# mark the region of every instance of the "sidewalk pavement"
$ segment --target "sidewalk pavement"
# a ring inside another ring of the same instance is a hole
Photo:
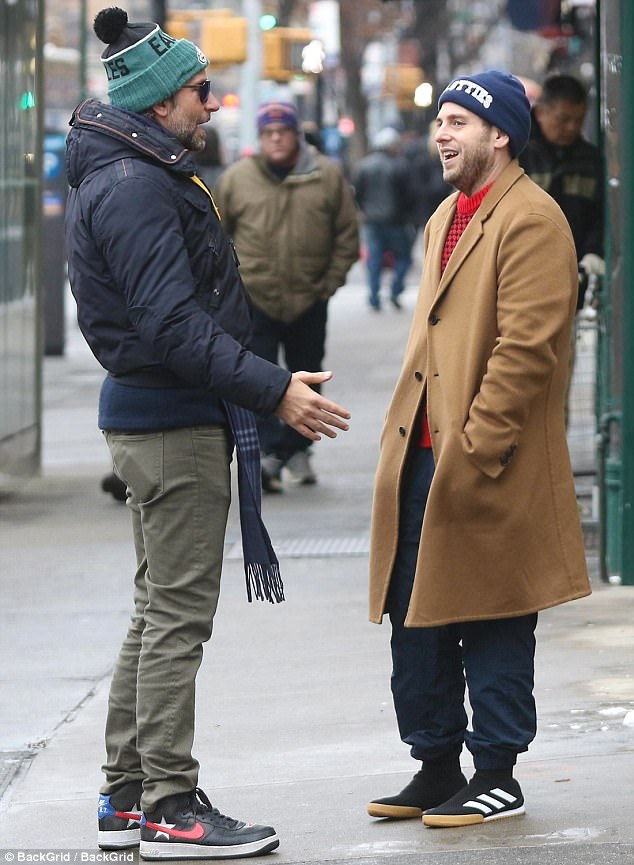
[[[527,865],[632,865],[634,858],[634,587],[605,586],[595,575],[593,596],[540,614],[536,682],[540,729],[534,745],[520,760],[517,773],[527,800],[527,816],[468,829],[426,830],[419,821],[375,821],[365,814],[368,799],[397,792],[418,768],[398,738],[390,694],[389,630],[367,623],[366,596],[368,533],[372,484],[382,418],[398,371],[415,296],[415,273],[400,312],[371,313],[366,306],[362,271],[356,266],[349,286],[338,293],[331,305],[328,364],[336,372],[327,392],[353,412],[351,431],[315,447],[314,465],[320,481],[314,488],[288,486],[283,495],[264,498],[264,516],[281,560],[287,602],[277,606],[246,602],[236,509],[230,516],[220,608],[198,679],[196,755],[201,763],[200,784],[222,812],[276,826],[282,842],[270,863],[322,863],[464,865],[476,862]],[[3,604],[0,647],[6,660],[0,683],[0,861],[27,861],[24,851],[52,851],[48,861],[96,861],[96,793],[101,780],[102,740],[109,678],[130,610],[133,557],[126,508],[99,490],[100,479],[109,469],[108,452],[95,425],[97,396],[102,374],[70,322],[65,357],[46,359],[43,473],[17,493],[0,499]],[[119,855],[122,861],[137,861],[137,852]]]

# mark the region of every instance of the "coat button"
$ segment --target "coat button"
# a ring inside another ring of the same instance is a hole
[[[399,433],[403,438],[406,434],[406,430],[403,426],[399,427]]]
[[[440,319],[436,314],[432,314],[429,319],[430,325],[434,326],[439,323]]]
[[[416,371],[414,375],[415,379],[418,381],[422,381],[423,377],[422,373],[420,371]]]

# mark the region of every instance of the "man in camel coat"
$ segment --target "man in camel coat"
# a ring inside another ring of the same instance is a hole
[[[423,278],[402,369],[386,418],[375,485],[370,563],[370,619],[378,624],[388,612],[392,626],[392,688],[400,736],[423,767],[399,794],[371,801],[369,815],[394,818],[419,817],[429,826],[464,826],[524,813],[524,797],[513,772],[518,753],[526,751],[537,730],[533,686],[537,611],[589,594],[590,590],[564,423],[564,402],[571,328],[576,303],[577,269],[574,243],[566,220],[556,203],[524,174],[516,159],[529,138],[530,110],[522,84],[512,75],[491,71],[452,81],[440,96],[436,139],[445,179],[459,190],[440,205],[426,227]],[[471,753],[476,772],[468,784],[459,766],[463,743]],[[470,730],[464,703],[466,679],[473,716]]]

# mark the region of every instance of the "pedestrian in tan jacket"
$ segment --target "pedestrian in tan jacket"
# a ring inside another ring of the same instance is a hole
[[[378,623],[387,612],[392,624],[393,695],[400,735],[422,767],[400,794],[371,801],[368,812],[379,817],[420,817],[429,826],[464,826],[524,813],[524,797],[513,772],[518,753],[526,751],[537,730],[533,690],[535,635],[538,611],[590,593],[564,421],[564,402],[570,330],[576,304],[577,274],[575,250],[569,227],[559,207],[523,173],[516,158],[529,139],[529,104],[519,79],[493,70],[451,82],[440,97],[436,139],[445,179],[460,191],[442,202],[426,227],[423,277],[402,369],[385,422],[375,486],[370,563],[370,619]],[[468,784],[459,766],[463,744],[471,752],[476,772]],[[473,715],[470,730],[464,704],[466,683]]]
[[[214,191],[226,230],[235,242],[241,275],[253,305],[253,337],[250,348],[263,358],[278,364],[280,352],[289,371],[321,371],[325,350],[328,301],[345,282],[348,271],[359,255],[359,222],[352,191],[338,167],[304,140],[299,131],[297,110],[291,103],[271,102],[261,105],[257,117],[259,152],[238,161],[223,173]],[[301,484],[315,484],[316,478],[309,461],[309,441],[275,417],[259,422],[263,489],[268,492],[282,492],[281,469],[286,466],[292,479]]]

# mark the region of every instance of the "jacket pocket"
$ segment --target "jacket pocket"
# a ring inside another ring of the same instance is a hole
[[[182,227],[195,284],[194,299],[205,312],[210,313],[219,308],[222,302],[224,291],[220,273],[219,261],[222,251],[221,239],[218,235],[222,230],[216,218],[212,213],[211,201],[198,187],[191,183],[183,191],[183,202]]]
[[[219,278],[219,270],[218,266],[219,252],[216,238],[211,233],[206,239],[205,249],[202,257],[200,274],[196,274],[197,284],[195,299],[207,313],[211,313],[220,307],[224,293],[222,282]]]

